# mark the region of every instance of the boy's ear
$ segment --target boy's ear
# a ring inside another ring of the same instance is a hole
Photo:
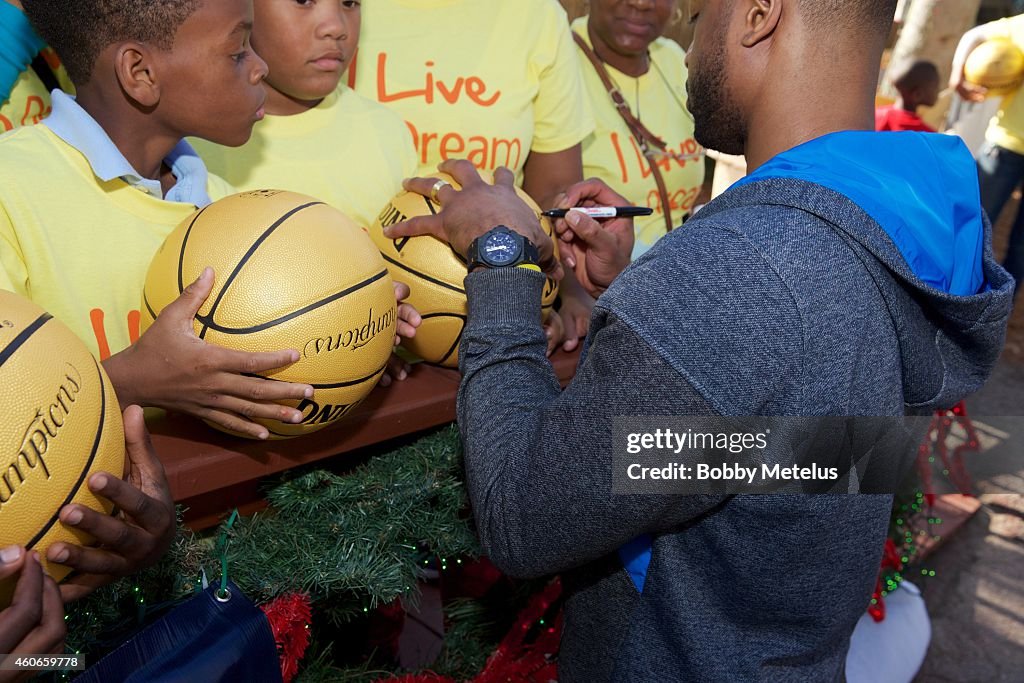
[[[751,48],[763,41],[772,37],[778,27],[783,11],[784,0],[745,0],[749,6],[745,15],[745,32],[742,39],[742,47]]]
[[[138,43],[130,42],[120,45],[116,50],[114,60],[115,72],[122,88],[127,95],[143,107],[150,108],[155,106],[159,103],[160,95],[160,88],[155,74],[156,64],[152,52],[147,46]]]

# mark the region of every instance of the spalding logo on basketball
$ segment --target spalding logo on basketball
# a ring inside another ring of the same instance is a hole
[[[1016,92],[1024,81],[1024,53],[1013,41],[1003,38],[996,38],[984,42],[971,52],[965,66],[965,77],[969,82],[987,89],[989,97],[1004,96]]]
[[[86,483],[91,472],[104,471],[122,477],[125,463],[125,446],[121,412],[108,377],[83,343],[68,328],[34,304],[10,292],[0,291],[0,409],[3,415],[0,430],[0,547],[19,545],[38,552],[44,570],[57,581],[64,579],[69,568],[46,561],[45,550],[56,541],[87,545],[94,539],[82,532],[65,526],[58,520],[61,508],[72,502],[109,514],[113,506],[90,491]],[[0,610],[8,606],[18,576],[0,582]]]
[[[271,420],[259,420],[275,439],[294,437],[320,430],[351,413],[377,383],[392,351],[397,323],[397,309],[392,280],[379,253],[365,231],[338,210],[303,194],[264,189],[230,196],[194,213],[170,234],[150,265],[143,293],[142,331],[209,265],[215,269],[216,284],[194,321],[196,335],[210,343],[250,353],[292,349],[300,351],[300,361],[266,376],[272,379],[313,385],[314,397],[289,403],[303,413],[303,422],[293,425]]]
[[[369,231],[385,260],[395,280],[408,284],[412,293],[407,300],[422,315],[422,322],[413,339],[403,339],[403,347],[429,363],[450,367],[458,367],[458,349],[467,317],[467,303],[464,281],[467,274],[467,263],[449,245],[431,236],[392,240],[384,237],[383,228],[415,217],[440,212],[440,206],[420,194],[403,191],[390,201]],[[552,311],[558,292],[558,283],[549,278],[545,285],[542,301],[542,314],[545,322]],[[539,208],[522,190],[516,188],[517,194],[539,213]],[[542,227],[549,236],[553,236],[553,227],[548,219],[541,218]],[[458,184],[450,175],[439,173],[435,177],[446,180],[458,189]],[[556,258],[559,244],[554,240]],[[487,182],[493,181],[485,175]]]

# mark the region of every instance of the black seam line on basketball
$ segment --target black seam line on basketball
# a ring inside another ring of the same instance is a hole
[[[423,199],[428,209],[432,215],[437,215],[437,212],[432,201],[428,197],[422,196]]]
[[[47,322],[54,317],[48,313],[44,313],[31,324],[20,332],[0,353],[0,367],[37,331]]]
[[[179,295],[183,293],[184,288],[183,275],[183,262],[186,249],[190,234],[194,226],[200,217],[210,205],[206,207],[202,208],[195,216],[191,222],[187,230],[182,242],[179,253],[178,273],[177,274]]]
[[[392,258],[385,254],[382,254],[383,258],[388,262],[405,271],[433,284],[440,286],[463,295],[466,294],[465,290],[431,277],[421,272],[415,270]]]
[[[455,353],[459,346],[464,333],[465,327],[465,319],[463,319],[463,325],[459,332],[455,341],[451,348],[448,351],[441,359],[438,363],[444,363]]]
[[[100,416],[95,438],[89,457],[82,470],[77,481],[63,502],[58,506],[57,510],[46,524],[25,546],[28,551],[54,526],[59,519],[59,515],[62,508],[72,502],[80,489],[94,462],[96,457],[105,426],[106,408],[106,396],[103,375],[98,363],[94,358],[94,363],[101,389]]]
[[[315,201],[295,207],[276,220],[249,248],[236,265],[234,269],[222,286],[205,319],[212,323],[217,309],[230,287],[248,261],[277,228],[297,213],[313,206],[325,204],[323,202]],[[198,336],[203,340],[207,329],[217,329],[197,316],[197,320],[204,324]]]
[[[362,378],[343,382],[328,384],[308,384],[315,389],[327,389],[342,388],[357,385],[367,381],[371,379],[385,370],[387,366],[387,361],[381,367],[374,372]],[[283,381],[273,378],[265,377],[257,374],[243,373],[248,377],[262,379],[272,381]]]
[[[155,322],[157,314],[152,307],[149,300],[144,288],[143,293],[143,302],[148,312]]]
[[[233,335],[260,332],[287,322],[293,319],[334,302],[388,276],[388,271],[384,270],[357,284],[280,318],[247,328],[229,328],[216,324],[211,318],[212,312],[206,316],[196,316],[196,320],[204,325],[204,329],[208,329],[225,334]]]
[[[428,314],[422,314],[420,319],[449,318],[456,318],[460,320],[465,323],[468,317],[465,315],[454,313],[430,313]]]

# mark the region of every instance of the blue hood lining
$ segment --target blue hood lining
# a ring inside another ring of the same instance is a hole
[[[777,156],[732,187],[738,187],[769,178],[795,179],[823,186],[847,197],[875,220],[890,237],[913,273],[930,287],[958,296],[971,296],[986,289],[981,263],[984,244],[984,224],[976,164],[962,140],[956,136],[910,132],[871,132],[851,131],[830,134],[804,144]]]

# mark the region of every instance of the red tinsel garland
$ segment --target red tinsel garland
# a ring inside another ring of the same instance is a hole
[[[557,577],[540,593],[532,597],[529,603],[519,614],[516,622],[488,660],[483,671],[473,679],[471,683],[549,683],[557,681],[557,659],[562,627],[562,612],[560,608],[550,622],[546,623],[546,615],[562,592],[561,581]],[[456,683],[455,679],[428,673],[389,678],[385,683]],[[528,643],[526,638],[534,632],[535,627],[539,627],[534,638]]]
[[[269,622],[278,649],[282,675],[284,683],[290,683],[298,672],[299,664],[309,644],[310,639],[311,605],[309,596],[301,593],[286,593],[261,606]]]
[[[883,585],[882,578],[887,569],[891,569],[897,572],[902,570],[903,566],[902,559],[894,542],[891,538],[886,540],[884,548],[882,561],[871,604],[868,609],[868,613],[876,623],[884,621],[886,612],[883,594]]]
[[[966,452],[976,452],[980,450],[980,444],[976,430],[967,413],[965,403],[961,402],[950,410],[942,410],[935,413],[926,438],[919,448],[917,464],[925,497],[929,506],[934,505],[935,495],[932,479],[932,453],[937,453],[951,481],[963,495],[972,496],[973,485],[965,466],[963,457]],[[966,441],[949,452],[947,441],[954,422],[965,431]]]

